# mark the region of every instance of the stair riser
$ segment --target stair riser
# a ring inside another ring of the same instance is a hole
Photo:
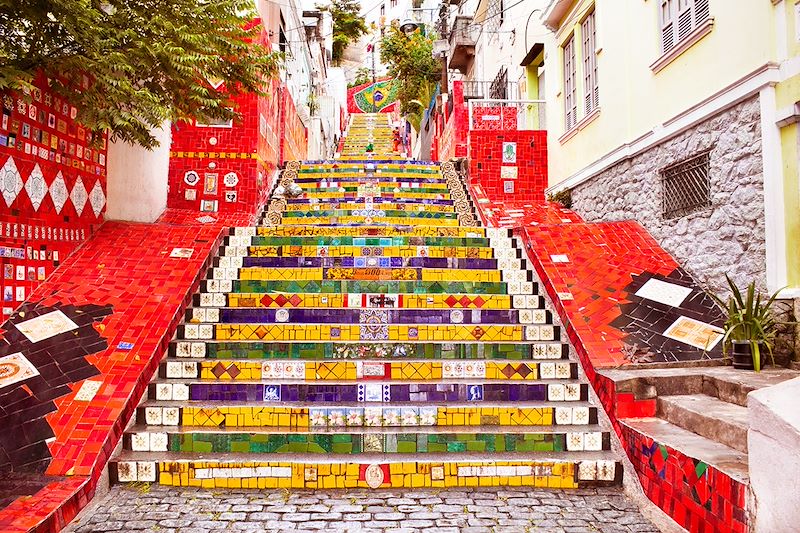
[[[747,439],[748,427],[728,422],[722,418],[716,417],[714,413],[704,413],[696,412],[670,402],[668,396],[657,398],[657,416],[671,423],[717,442],[721,443],[734,449],[746,453],[748,452]]]
[[[411,453],[449,454],[492,453],[537,453],[599,451],[610,450],[610,434],[601,432],[501,434],[483,433],[473,434],[379,433],[295,434],[231,433],[187,433],[147,432],[125,434],[123,438],[123,449],[131,451],[270,454],[315,453],[337,455],[345,454],[378,453],[396,454]]]
[[[150,383],[148,398],[154,400],[201,401],[282,402],[302,402],[345,403],[350,402],[386,404],[390,403],[397,405],[409,402],[469,402],[493,401],[497,402],[520,401],[542,402],[547,401],[585,401],[589,398],[587,384],[567,384],[489,383],[461,384],[426,383],[404,384],[279,384],[232,383]]]
[[[440,360],[471,360],[475,359],[498,360],[523,360],[536,359],[559,360],[569,357],[569,348],[567,344],[553,343],[524,344],[430,343],[426,344],[406,343],[287,343],[243,342],[224,342],[214,343],[174,341],[170,344],[169,357],[188,358],[229,359],[288,359],[309,360],[332,359],[362,359],[366,360],[381,359],[388,357]]]
[[[139,425],[160,428],[182,426],[220,428],[282,427],[295,430],[357,428],[368,427],[364,407],[271,407],[267,406],[217,407],[172,407],[156,405],[138,407],[136,421]],[[385,427],[402,427],[412,429],[418,426],[435,427],[494,426],[512,427],[594,425],[598,422],[597,408],[592,406],[569,406],[530,408],[521,407],[407,407],[398,409],[393,407],[370,407],[371,418],[368,422]]]
[[[457,462],[404,462],[382,464],[349,462],[345,463],[252,462],[234,463],[204,462],[111,462],[110,475],[112,482],[158,482],[165,485],[212,488],[279,488],[310,489],[333,488],[419,488],[523,486],[558,489],[571,489],[599,485],[620,483],[622,475],[621,466],[612,461],[539,462],[533,461],[477,462],[467,459]]]
[[[160,365],[158,376],[164,379],[195,379],[215,381],[219,380],[241,382],[277,379],[304,380],[308,382],[349,380],[370,381],[389,379],[409,381],[446,380],[460,379],[471,380],[480,379],[522,381],[551,380],[572,380],[578,377],[577,363],[495,362],[491,361],[457,362],[376,362],[334,361],[319,362],[285,361],[203,361],[167,360]]]

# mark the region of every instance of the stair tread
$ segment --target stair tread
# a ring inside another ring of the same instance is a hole
[[[690,457],[698,459],[714,467],[733,478],[747,484],[749,479],[748,466],[748,455],[716,441],[704,437],[660,418],[621,419],[622,424],[650,437],[660,444],[671,447]]]
[[[525,380],[475,378],[453,378],[405,380],[388,378],[380,379],[359,379],[355,380],[331,379],[317,380],[274,378],[243,380],[232,379],[170,378],[158,378],[151,380],[151,384],[159,384],[163,383],[170,384],[178,383],[183,384],[208,384],[212,383],[233,385],[237,384],[294,385],[324,385],[328,386],[339,385],[377,384],[384,385],[418,385],[422,384],[453,385],[499,384],[516,385],[585,384],[582,379],[547,379]]]
[[[192,400],[163,400],[147,399],[141,403],[139,407],[176,407],[183,406],[197,408],[225,408],[229,407],[284,408],[290,409],[309,408],[345,409],[352,408],[403,408],[424,407],[456,409],[479,408],[485,409],[489,408],[526,408],[587,407],[591,408],[596,407],[589,401],[584,400],[564,401],[544,401],[540,402],[518,401],[501,402],[497,401],[465,402],[444,402],[433,404],[429,402],[413,401],[405,402],[398,407],[390,403],[370,402],[293,402],[284,401],[277,404],[268,404],[256,401],[236,401],[224,400],[214,401]]]
[[[717,419],[721,423],[738,426],[744,429],[749,428],[748,413],[748,408],[730,403],[708,395],[702,394],[695,395],[675,395],[659,397],[659,401],[671,404],[705,417]]]
[[[434,434],[478,434],[482,433],[499,434],[548,434],[600,432],[608,432],[609,428],[604,428],[598,424],[575,425],[507,426],[438,426],[434,425],[394,426],[366,426],[344,427],[315,426],[292,428],[277,426],[234,426],[221,428],[214,426],[157,426],[137,424],[127,429],[125,433],[167,433],[176,434],[209,433],[240,434],[244,433],[255,434],[270,434],[274,433],[289,434],[307,434],[311,435],[324,434],[407,434],[411,433]]]
[[[619,461],[613,451],[593,451],[589,452],[510,452],[492,453],[487,456],[486,452],[447,452],[407,453],[367,453],[352,455],[353,459],[345,462],[361,464],[365,463],[438,462],[447,461],[449,457],[456,461],[463,461],[465,457],[469,457],[469,463],[482,463],[531,461],[536,463],[549,462],[566,462],[608,460]],[[304,463],[308,462],[338,464],[344,463],[340,457],[324,454],[298,453],[279,454],[275,453],[261,455],[249,453],[150,452],[139,452],[124,450],[111,461],[155,461],[184,462],[200,461],[206,462],[257,463]]]

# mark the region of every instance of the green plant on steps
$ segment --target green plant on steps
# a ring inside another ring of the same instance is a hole
[[[563,189],[555,193],[547,194],[547,199],[548,201],[561,204],[565,208],[570,209],[572,206],[571,189]]]
[[[773,348],[778,324],[775,318],[773,307],[780,290],[776,291],[765,302],[762,294],[755,289],[755,280],[749,284],[744,294],[726,273],[726,280],[732,292],[726,301],[716,294],[709,294],[725,311],[727,316],[724,324],[723,353],[727,354],[729,346],[736,356],[736,345],[748,347],[752,359],[753,369],[758,373],[761,369],[761,351],[766,348],[774,366]]]

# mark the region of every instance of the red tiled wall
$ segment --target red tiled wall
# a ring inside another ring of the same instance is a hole
[[[258,98],[252,94],[237,99],[237,109],[243,118],[234,122],[232,127],[204,127],[183,123],[173,125],[169,178],[168,207],[210,212],[232,212],[245,210],[257,204],[259,194],[257,153],[259,116]],[[226,176],[233,172],[237,177],[228,181],[231,186],[226,185]]]
[[[451,114],[445,117],[445,122],[442,127],[441,134],[437,136],[437,145],[436,153],[439,160],[444,161],[454,158],[467,156],[467,135],[469,130],[468,117],[468,111],[463,98],[463,84],[460,80],[453,83],[452,91],[449,96],[453,102],[453,110]]]
[[[469,132],[470,184],[480,185],[488,198],[494,201],[506,201],[510,200],[540,203],[544,201],[544,190],[547,185],[547,164],[546,131],[518,131],[514,129],[492,130],[473,130]],[[516,147],[516,156],[513,161],[504,161],[504,143],[514,143]],[[516,122],[516,113],[512,119],[506,120],[508,126]],[[512,171],[503,178],[504,167]]]
[[[264,202],[268,193],[269,177],[280,163],[281,135],[281,89],[279,80],[271,80],[267,96],[241,95],[235,99],[235,107],[242,117],[229,127],[223,126],[204,127],[189,123],[173,124],[169,177],[168,207],[212,213],[250,212]],[[292,122],[290,146],[298,144],[296,126]],[[270,47],[266,34],[261,35],[261,45]],[[289,119],[299,121],[292,105]],[[305,133],[303,129],[301,145],[305,151]]]
[[[306,159],[307,151],[307,131],[297,113],[294,101],[288,90],[283,90],[283,117],[281,141],[281,162],[293,160],[302,160]]]
[[[42,76],[34,82],[37,89],[28,96],[10,92],[2,94],[2,121],[0,125],[0,239],[0,297],[2,301],[1,318],[6,319],[30,294],[76,247],[90,236],[103,221],[106,197],[106,138],[101,139],[99,147],[91,144],[90,134],[75,121],[76,110],[50,91],[47,79]]]

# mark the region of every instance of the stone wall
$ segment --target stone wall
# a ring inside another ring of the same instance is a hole
[[[762,160],[759,99],[755,97],[717,115],[681,134],[630,159],[601,172],[572,190],[572,207],[588,221],[610,221],[635,219],[704,286],[716,292],[725,292],[727,285],[723,274],[729,273],[741,288],[754,279],[764,289],[766,268]],[[711,205],[676,218],[666,219],[661,216],[661,188],[659,171],[665,167],[712,147],[710,157]]]

